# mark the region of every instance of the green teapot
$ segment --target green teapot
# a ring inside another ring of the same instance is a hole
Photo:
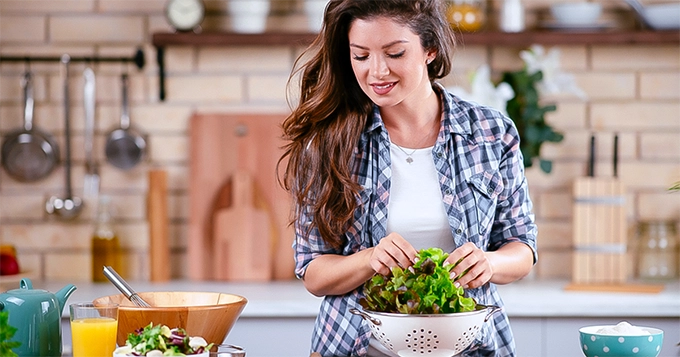
[[[17,341],[22,344],[12,350],[20,356],[61,356],[62,352],[61,317],[62,312],[68,298],[76,289],[75,285],[69,284],[55,293],[39,289],[33,289],[31,279],[25,278],[20,281],[20,289],[10,290],[0,294],[0,311],[9,311],[8,324],[18,329],[11,341]]]

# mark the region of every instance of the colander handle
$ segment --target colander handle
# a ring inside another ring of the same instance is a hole
[[[488,305],[487,308],[490,309],[484,320],[484,322],[488,321],[489,318],[495,313],[502,310],[502,307],[492,305]]]
[[[379,326],[381,325],[381,321],[379,319],[371,317],[371,316],[355,308],[349,308],[351,309],[349,311],[353,314],[358,315],[369,321],[374,324],[374,325]]]

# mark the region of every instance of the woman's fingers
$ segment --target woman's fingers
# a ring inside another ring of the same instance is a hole
[[[376,272],[384,275],[388,275],[393,267],[397,266],[405,268],[413,264],[417,252],[414,247],[402,237],[396,233],[392,233],[382,239],[378,245],[373,250],[370,261],[370,265]]]
[[[472,243],[469,242],[454,250],[450,255],[447,260],[450,264],[454,264],[454,268],[451,271],[451,278],[460,286],[467,288],[475,288],[483,285],[491,279],[493,272],[484,252]]]

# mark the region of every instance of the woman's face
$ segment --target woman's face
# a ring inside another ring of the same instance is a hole
[[[406,26],[398,23],[387,17],[378,17],[367,20],[357,19],[351,24],[348,35],[350,50],[350,59],[355,76],[361,88],[375,104],[381,107],[389,107],[412,101],[418,103],[419,98],[428,94],[432,89],[428,76],[427,67],[428,61],[434,59],[435,51],[427,51],[421,46],[419,37]]]

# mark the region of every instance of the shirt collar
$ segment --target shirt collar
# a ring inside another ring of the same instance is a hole
[[[437,94],[442,99],[444,115],[443,124],[450,133],[464,135],[472,135],[469,119],[464,110],[464,106],[459,98],[450,93],[439,83],[435,81],[433,88]],[[379,128],[384,128],[384,123],[381,117],[378,105],[373,104],[373,112],[366,125],[365,133],[369,133]]]
[[[465,113],[464,106],[459,98],[447,91],[445,89],[440,83],[435,83],[433,87],[442,100],[444,115],[443,124],[451,134],[468,135],[472,133],[469,119],[469,115]]]

